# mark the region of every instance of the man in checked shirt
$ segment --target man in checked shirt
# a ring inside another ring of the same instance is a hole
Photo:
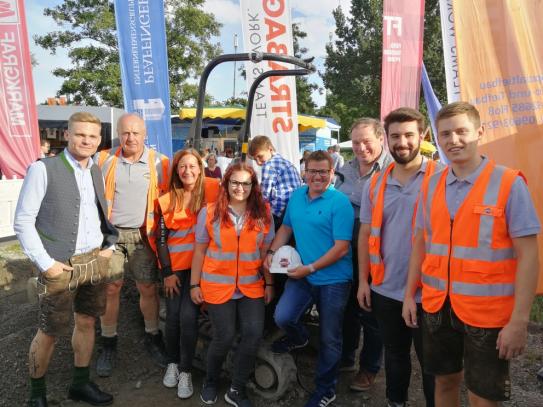
[[[285,209],[293,191],[302,185],[302,179],[296,167],[289,161],[276,152],[271,140],[266,136],[256,136],[251,141],[249,147],[249,154],[256,162],[260,166],[262,166],[261,189],[263,196],[270,204],[276,231],[281,225]]]

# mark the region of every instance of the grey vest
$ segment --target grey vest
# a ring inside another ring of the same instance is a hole
[[[59,156],[42,159],[47,171],[47,188],[37,216],[35,226],[45,249],[50,256],[59,262],[67,262],[75,251],[79,221],[80,201],[80,195],[73,169],[63,152]],[[104,236],[103,246],[108,246],[115,243],[117,233],[107,220],[107,208],[105,200],[102,173],[95,163],[91,168],[91,174],[95,193],[99,203],[98,208],[101,221],[101,229]]]

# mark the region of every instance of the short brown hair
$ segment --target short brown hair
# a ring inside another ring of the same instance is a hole
[[[306,166],[305,164],[306,170],[311,161],[328,161],[330,169],[334,168],[333,167],[333,160],[329,153],[325,151],[321,150],[317,150],[317,151],[312,152],[308,157],[306,161]]]
[[[392,111],[385,117],[384,122],[384,126],[387,136],[389,132],[389,126],[393,123],[404,123],[409,122],[416,121],[419,133],[420,135],[425,131],[426,127],[425,117],[418,111],[412,108],[406,107],[402,107]]]
[[[88,112],[77,112],[73,114],[69,117],[68,124],[68,130],[72,130],[73,123],[78,122],[84,122],[96,124],[101,127],[101,122],[99,118],[94,115]]]
[[[275,151],[275,149],[269,137],[262,135],[260,135],[255,137],[250,141],[248,149],[248,152],[250,156],[254,156],[257,152],[262,151],[260,150],[271,149],[270,148]]]
[[[481,121],[479,113],[477,109],[471,104],[463,101],[459,101],[443,106],[439,111],[436,116],[436,128],[440,120],[452,117],[463,114],[466,114],[476,129],[478,129],[481,125]]]
[[[384,130],[382,125],[379,120],[372,118],[364,117],[355,120],[352,124],[349,131],[350,136],[353,130],[360,126],[365,127],[371,127],[373,130],[377,138],[384,136]]]

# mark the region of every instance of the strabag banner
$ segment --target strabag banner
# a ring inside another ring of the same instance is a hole
[[[295,78],[291,76],[285,77],[272,77],[265,80],[259,86],[255,95],[251,125],[251,137],[264,134],[270,138],[278,153],[297,166],[299,165],[299,144],[296,90]],[[242,24],[245,52],[258,52],[294,55],[290,5],[290,1],[286,0],[240,0],[242,19]],[[292,69],[292,65],[271,61],[263,61],[259,63],[245,62],[248,92],[256,77],[266,71]]]
[[[383,43],[381,89],[381,120],[391,111],[400,107],[411,107],[418,110],[421,81],[421,69],[422,61],[424,21],[424,0],[401,1],[393,0],[385,0],[383,6]]]
[[[138,113],[145,121],[147,133],[146,144],[151,147],[172,158],[172,146],[170,108],[168,58],[167,53],[164,8],[164,1],[138,0],[115,0],[115,13],[121,68],[121,74],[125,111]]]
[[[508,1],[454,0],[454,17],[461,99],[472,103],[479,111],[487,133],[481,143],[483,153],[501,164],[521,170],[528,179],[528,183],[540,220],[543,220],[543,161],[541,157],[543,149],[543,47],[540,42],[543,37],[543,1],[512,0]],[[540,268],[539,293],[543,293],[543,240],[539,237]]]
[[[25,13],[24,8],[24,0],[2,0],[0,4],[0,169],[3,175],[9,178],[23,178],[29,165],[39,157],[40,140],[33,83]]]

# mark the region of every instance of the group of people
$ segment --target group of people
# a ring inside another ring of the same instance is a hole
[[[29,166],[16,211],[15,230],[25,252],[41,271],[39,278],[40,307],[39,326],[29,352],[30,406],[47,406],[45,376],[57,336],[67,334],[72,310],[76,318],[73,333],[74,371],[68,397],[95,405],[110,405],[114,399],[90,380],[89,368],[94,342],[94,321],[99,317],[101,351],[95,364],[98,376],[110,376],[115,368],[120,291],[126,274],[135,279],[145,326],[145,346],[152,358],[165,369],[163,385],[176,389],[179,399],[193,396],[192,366],[198,335],[198,318],[204,306],[212,325],[212,338],[207,352],[206,375],[199,396],[204,404],[214,404],[218,398],[222,365],[239,332],[230,386],[224,395],[225,402],[237,407],[252,406],[246,388],[254,369],[256,353],[270,318],[285,334],[270,347],[273,353],[288,353],[307,346],[310,336],[302,321],[305,313],[315,305],[319,316],[319,353],[315,375],[315,389],[305,405],[325,407],[335,400],[338,375],[341,370],[357,371],[350,386],[354,391],[367,391],[373,386],[384,352],[387,404],[392,407],[406,406],[411,373],[411,347],[413,343],[423,374],[423,389],[427,406],[459,406],[461,381],[464,376],[472,406],[493,406],[510,397],[509,360],[522,352],[526,344],[527,324],[538,273],[537,235],[541,228],[522,173],[498,165],[478,153],[477,145],[484,133],[477,110],[466,102],[447,104],[437,115],[437,140],[450,166],[422,157],[420,147],[426,126],[423,114],[411,108],[395,109],[382,122],[369,118],[358,119],[349,130],[355,158],[341,166],[328,152],[314,151],[305,157],[303,180],[297,167],[276,152],[268,136],[253,137],[247,154],[262,168],[260,183],[254,169],[246,162],[233,162],[220,177],[210,177],[200,153],[192,149],[179,150],[171,161],[145,145],[145,123],[138,115],[124,114],[117,125],[120,147],[95,154],[100,141],[100,121],[88,113],[75,113],[70,119],[66,137],[69,145],[58,157],[45,158]],[[286,244],[295,245],[303,263],[284,275],[269,273],[275,253]],[[164,339],[158,329],[159,281],[167,301]],[[358,359],[354,360],[362,331],[363,337]]]

